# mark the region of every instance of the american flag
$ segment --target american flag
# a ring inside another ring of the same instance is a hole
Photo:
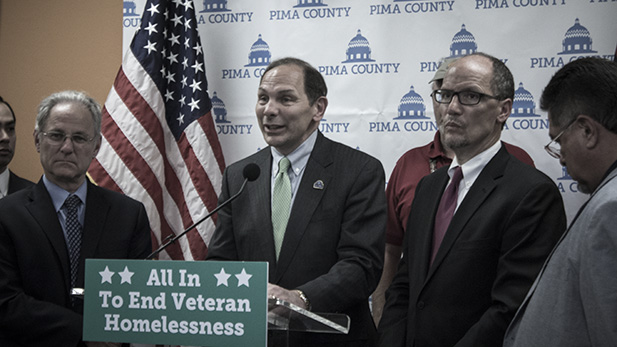
[[[102,144],[98,155],[89,168],[89,174],[98,185],[121,192],[144,203],[152,227],[153,249],[164,243],[167,237],[181,232],[216,207],[225,163],[211,113],[211,102],[207,92],[204,58],[192,0],[147,0],[140,28],[136,33],[123,61],[104,106],[102,124]],[[165,250],[159,257],[180,260],[204,259],[207,252],[207,245],[214,230],[216,219],[209,219]]]

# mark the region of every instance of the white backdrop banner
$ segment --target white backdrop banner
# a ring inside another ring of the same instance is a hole
[[[270,61],[287,56],[294,56],[308,61],[323,74],[329,89],[329,107],[319,129],[328,137],[368,153],[380,159],[388,177],[399,157],[407,150],[428,143],[436,130],[430,97],[431,89],[429,83],[442,58],[459,56],[474,52],[485,52],[503,60],[514,74],[516,89],[513,111],[502,134],[502,140],[520,146],[530,154],[538,168],[552,178],[562,192],[569,221],[586,198],[563,167],[542,149],[549,141],[547,116],[538,106],[542,90],[556,70],[572,60],[591,55],[613,60],[617,41],[617,0],[457,0],[443,1],[387,0],[198,0],[193,3],[204,52],[209,93],[212,100],[216,126],[227,165],[259,150],[266,145],[258,128],[254,111],[259,78]],[[145,10],[145,0],[124,1],[123,46],[125,52]]]

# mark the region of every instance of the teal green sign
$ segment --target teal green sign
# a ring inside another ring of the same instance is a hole
[[[120,342],[206,346],[266,346],[267,326],[267,262],[164,261],[146,260],[109,260],[87,259],[86,266],[83,340],[87,341]]]

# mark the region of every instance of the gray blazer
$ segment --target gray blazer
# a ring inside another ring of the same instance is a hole
[[[579,347],[590,346],[617,346],[617,178],[617,168],[606,177],[583,207],[548,259],[507,331],[504,342],[505,347],[520,346],[528,347],[539,346]]]

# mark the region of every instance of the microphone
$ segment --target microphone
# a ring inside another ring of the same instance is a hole
[[[240,188],[237,193],[219,205],[213,210],[204,217],[186,229],[181,233],[177,235],[170,235],[165,239],[166,243],[162,245],[156,250],[146,257],[145,259],[151,259],[157,255],[165,249],[170,245],[174,243],[181,237],[187,233],[192,230],[219,210],[223,207],[227,205],[237,198],[243,191],[248,181],[255,181],[259,177],[260,173],[260,169],[258,165],[254,163],[248,163],[243,169],[243,174],[244,180]]]

